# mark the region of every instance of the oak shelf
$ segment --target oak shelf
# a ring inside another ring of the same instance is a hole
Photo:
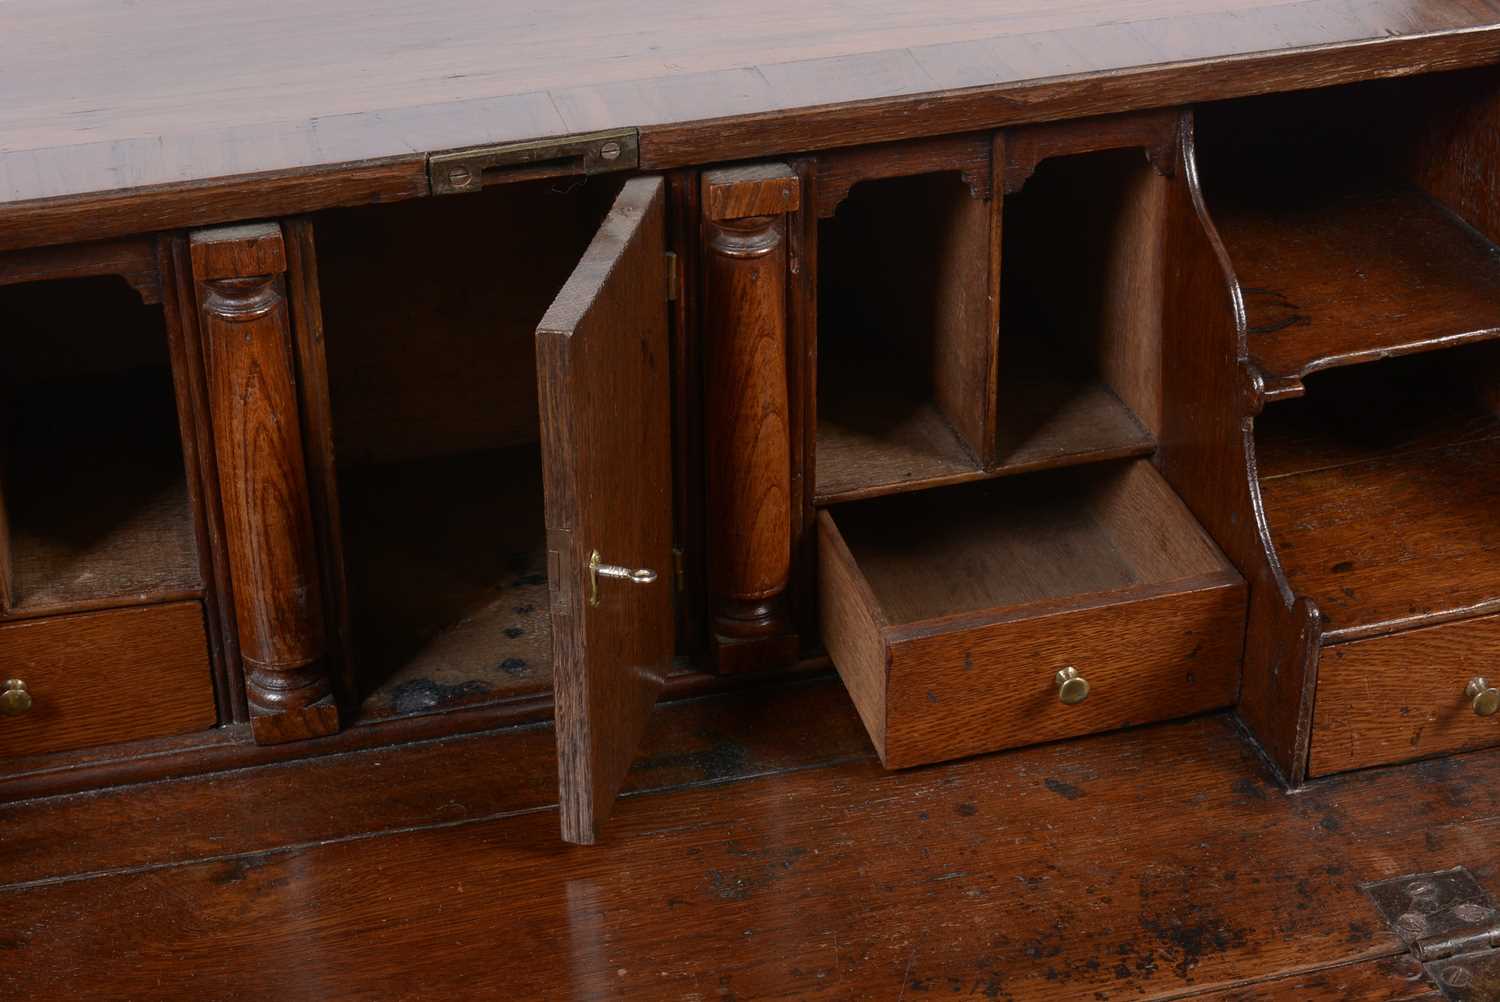
[[[8,549],[12,612],[24,615],[153,603],[201,596],[203,585],[195,521],[181,446],[175,391],[160,308],[144,305],[135,291],[117,278],[93,278],[31,283],[0,290],[0,323],[9,334],[3,371],[4,414],[0,414],[0,519],[0,555]]]
[[[1264,374],[1269,397],[1300,395],[1304,378],[1317,371],[1500,337],[1500,250],[1429,196],[1414,187],[1371,183],[1343,192],[1312,191],[1270,206],[1228,199],[1214,205],[1214,217],[1244,289],[1251,362]]]
[[[1325,644],[1476,614],[1500,607],[1500,539],[1487,529],[1500,496],[1500,410],[1495,406],[1500,390],[1492,377],[1500,346],[1487,344],[1324,374],[1310,380],[1306,397],[1269,408],[1256,424],[1262,495],[1271,532],[1293,590],[1314,598],[1326,619]]]

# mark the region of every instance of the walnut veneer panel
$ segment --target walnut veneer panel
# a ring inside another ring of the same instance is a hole
[[[1336,45],[1417,36],[1489,26],[1498,14],[1485,0],[1461,2],[1306,0],[967,0],[935,6],[881,0],[852,7],[778,0],[752,5],[723,0],[686,5],[670,0],[624,5],[578,0],[545,5],[448,0],[369,5],[347,0],[245,6],[231,2],[133,4],[117,0],[12,0],[0,13],[0,203],[407,156],[431,150],[613,127],[672,125],[834,105],[1151,67],[1157,94],[1131,84],[1134,108],[1267,88],[1262,74],[1163,68],[1165,63],[1324,48],[1283,61],[1285,83],[1304,86],[1364,70]],[[643,144],[643,161],[726,159],[743,135],[697,125]],[[1494,56],[1497,39],[1467,35],[1397,57],[1465,66]],[[1000,102],[1002,118],[1039,114],[1034,100]],[[1116,78],[1082,100],[1119,100]],[[721,145],[717,157],[685,153],[684,143]],[[1081,95],[1053,87],[1047,99],[1067,103]],[[889,115],[884,127],[923,129]]]

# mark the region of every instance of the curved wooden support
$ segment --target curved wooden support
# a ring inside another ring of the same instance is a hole
[[[210,404],[236,616],[253,733],[258,743],[275,743],[332,733],[339,725],[327,669],[318,568],[295,385],[288,306],[284,290],[285,250],[279,225],[263,224],[197,232],[191,238],[191,256],[209,375]]]
[[[1178,112],[1173,109],[1160,109],[1016,127],[1006,130],[1004,176],[1004,194],[1019,193],[1042,161],[1052,157],[1137,147],[1143,147],[1148,161],[1161,176],[1171,177],[1178,157]]]
[[[1281,566],[1265,519],[1256,464],[1253,425],[1267,392],[1248,356],[1247,327],[1243,296],[1232,265],[1203,202],[1195,158],[1191,114],[1183,114],[1180,124],[1179,160],[1168,198],[1166,233],[1168,267],[1163,324],[1163,357],[1173,361],[1163,367],[1163,422],[1157,459],[1163,474],[1249,582],[1250,596],[1239,715],[1287,782],[1296,786],[1305,779],[1311,724],[1311,698],[1323,622],[1314,601],[1294,595]]]
[[[720,670],[733,671],[765,667],[794,659],[798,642],[790,627],[784,595],[790,578],[792,521],[791,440],[787,359],[787,279],[786,214],[800,206],[800,180],[788,166],[765,165],[712,172],[704,176],[704,396],[708,554],[712,638]]]
[[[814,198],[817,218],[832,218],[856,185],[865,181],[952,171],[957,171],[974,200],[989,201],[994,195],[994,175],[992,160],[994,143],[992,133],[984,132],[917,141],[835,150],[817,156],[818,172]]]

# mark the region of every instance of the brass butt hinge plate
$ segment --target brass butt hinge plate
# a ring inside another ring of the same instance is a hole
[[[1443,997],[1451,1002],[1500,1002],[1500,913],[1487,892],[1464,867],[1451,870],[1410,875],[1365,885],[1364,889],[1389,924],[1437,986]]]
[[[594,174],[636,169],[639,163],[638,132],[632,128],[529,141],[481,146],[430,154],[428,158],[429,188],[433,195],[475,192],[488,185],[538,178]]]

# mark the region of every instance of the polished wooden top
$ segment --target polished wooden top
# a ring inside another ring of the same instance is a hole
[[[960,0],[946,3],[680,0],[558,0],[548,5],[501,0],[411,0],[373,5],[353,0],[161,0],[9,0],[0,6],[0,206],[387,159],[417,165],[433,150],[619,127],[640,127],[642,167],[663,167],[1195,100],[1492,61],[1500,56],[1500,3],[1490,0]]]

